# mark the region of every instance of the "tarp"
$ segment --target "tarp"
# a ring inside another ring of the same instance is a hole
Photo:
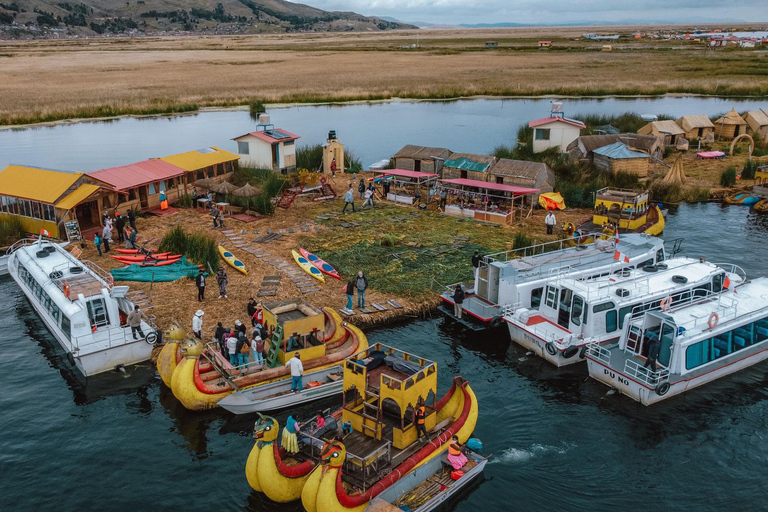
[[[199,267],[188,262],[184,256],[177,262],[169,265],[154,267],[143,267],[138,264],[132,264],[128,266],[110,271],[115,281],[164,282],[174,281],[184,277],[193,278],[199,273]]]
[[[458,178],[454,179],[445,179],[439,180],[440,182],[459,186],[464,186],[478,188],[488,190],[492,190],[506,192],[511,192],[516,195],[533,194],[539,193],[541,190],[530,188],[503,184],[465,178]]]
[[[554,192],[552,193],[544,193],[540,194],[539,199],[539,205],[547,210],[558,209],[562,210],[566,208],[563,198],[560,193]]]

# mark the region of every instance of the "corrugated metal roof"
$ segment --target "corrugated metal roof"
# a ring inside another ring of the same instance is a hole
[[[61,197],[84,173],[60,171],[14,165],[9,165],[0,172],[0,195],[22,198],[52,204]]]
[[[611,159],[621,159],[644,158],[649,158],[649,154],[641,152],[630,150],[626,145],[620,142],[615,142],[615,143],[596,149],[593,152],[607,157]]]
[[[526,194],[531,194],[540,193],[539,189],[530,188],[496,183],[482,181],[464,178],[458,178],[456,179],[445,179],[439,180],[440,182],[459,186],[465,186],[482,189],[509,192],[517,195]]]
[[[468,170],[476,172],[485,172],[491,165],[487,163],[483,163],[475,162],[466,158],[460,158],[456,159],[450,159],[445,161],[444,166],[445,167],[463,170]]]
[[[70,210],[85,200],[102,187],[92,184],[82,184],[81,186],[54,205],[56,207],[65,210]]]
[[[553,116],[529,122],[528,126],[532,128],[547,124],[559,122],[582,128],[586,127],[584,123],[580,121],[560,116]]]
[[[187,172],[186,170],[163,160],[159,159],[150,159],[123,166],[102,169],[88,173],[90,177],[98,179],[111,185],[117,190],[127,190],[147,184],[183,175]]]
[[[251,132],[232,139],[236,141],[247,136],[252,136],[271,143],[291,141],[301,138],[297,135],[280,128],[275,128],[268,130]]]
[[[188,171],[193,171],[229,161],[235,161],[239,159],[238,155],[229,152],[216,147],[211,147],[169,156],[159,159]]]

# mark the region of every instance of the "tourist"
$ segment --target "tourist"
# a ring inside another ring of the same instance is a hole
[[[351,205],[352,212],[355,212],[354,198],[354,194],[353,189],[351,183],[348,190],[345,194],[344,197],[345,204],[342,210],[342,214],[346,212],[347,207]]]
[[[237,349],[238,342],[237,337],[234,333],[231,333],[227,340],[227,347],[229,355],[230,364],[235,368],[238,364],[238,358],[239,360]]]
[[[211,208],[211,213],[213,220],[213,228],[216,229],[219,227],[218,222],[220,214],[220,211],[216,205],[212,205]]]
[[[161,210],[165,210],[168,209],[168,202],[165,190],[161,190],[159,196],[160,206]]]
[[[256,310],[252,317],[252,321],[255,321],[255,324],[262,327],[263,330],[263,307],[261,303],[257,303],[256,306]],[[264,337],[264,334],[262,334],[262,337]]]
[[[545,218],[545,223],[548,236],[549,235],[553,234],[553,230],[556,223],[556,217],[552,210],[548,210],[548,212]]]
[[[109,222],[108,225],[105,225],[102,232],[102,242],[104,246],[104,252],[106,253],[110,252],[109,243],[111,240],[112,235],[111,226],[111,222]]]
[[[471,259],[472,265],[476,272],[480,265],[481,257],[479,251],[475,250],[473,255]]]
[[[238,361],[237,366],[244,366],[248,364],[248,356],[250,352],[250,344],[247,339],[244,333],[236,328],[235,332],[237,337],[237,342],[236,349],[238,357]]]
[[[197,187],[193,187],[191,193],[192,205],[193,207],[197,207],[197,203],[198,195],[196,188]]]
[[[290,372],[292,377],[291,392],[298,393],[303,389],[302,376],[304,371],[300,356],[301,358],[300,352],[296,352],[293,358],[292,358],[284,365],[290,368]]]
[[[130,234],[132,231],[128,225],[125,229],[125,234],[124,238],[126,243],[126,249],[134,249],[136,248],[132,246],[130,239]]]
[[[244,324],[238,320],[236,320],[235,325],[235,329],[234,329],[237,334],[241,334],[245,337],[246,329],[246,328]]]
[[[257,310],[256,303],[255,299],[252,297],[248,299],[247,308],[247,314],[250,319],[252,327],[255,327],[256,323],[255,315]]]
[[[382,184],[384,195],[386,199],[390,191],[391,185],[391,181],[389,178],[385,178],[382,180]]]
[[[466,456],[462,452],[461,445],[460,445],[458,436],[455,434],[449,444],[449,453],[447,457],[448,461],[455,470],[461,469],[468,461]]]
[[[362,205],[360,209],[364,209],[369,203],[371,207],[375,206],[373,204],[373,192],[372,188],[369,187],[369,188],[365,190],[364,194],[365,200]]]
[[[652,372],[656,373],[657,367],[656,365],[660,351],[661,341],[657,334],[651,331],[646,331],[646,338],[648,341],[648,355],[644,367],[646,368],[650,366]]]
[[[364,180],[361,178],[359,181],[358,186],[359,198],[362,199],[364,198],[364,192],[366,188],[365,185]]]
[[[115,227],[117,231],[118,235],[118,242],[123,243],[125,239],[124,235],[125,223],[125,218],[115,211]]]
[[[127,214],[128,220],[132,230],[136,231],[137,230],[136,225],[136,220],[135,215],[133,211],[133,209],[129,209]]]
[[[282,447],[289,453],[298,453],[299,450],[297,434],[300,432],[300,428],[296,420],[291,416],[289,416],[282,434],[281,443]]]
[[[352,310],[353,306],[354,292],[355,284],[353,280],[349,280],[345,287],[345,293],[347,297],[347,303],[344,309]]]
[[[195,281],[196,281],[196,285],[198,290],[198,302],[202,302],[204,300],[205,284],[205,280],[206,278],[203,269],[200,269]]]
[[[358,307],[363,308],[365,307],[365,291],[368,286],[368,281],[362,270],[358,272],[358,275],[355,281],[355,285],[357,289],[358,293]]]
[[[428,202],[430,205],[435,198],[437,194],[436,186],[434,185],[429,189],[428,194]]]
[[[429,441],[429,437],[425,427],[426,413],[426,409],[424,403],[419,403],[414,413],[414,423],[416,427],[418,439],[421,439],[422,434],[425,438],[425,441]]]
[[[264,342],[262,338],[259,334],[255,334],[252,341],[251,346],[254,357],[254,361],[256,365],[264,365],[264,358],[263,354],[264,350]]]
[[[102,252],[101,247],[102,241],[100,236],[97,232],[94,236],[94,243],[97,249],[99,257],[100,256],[102,256]]]
[[[107,216],[104,223],[105,228],[104,226],[105,231],[109,229],[110,237],[109,237],[111,240],[112,231],[113,227],[113,223],[112,219]]]
[[[420,189],[418,186],[415,188],[414,197],[414,205],[418,206],[420,202],[421,194]]]
[[[192,320],[192,329],[193,333],[198,339],[202,339],[202,335],[203,319],[204,311],[200,310],[197,310]]]
[[[335,178],[336,176],[337,165],[335,157],[334,157],[331,162],[330,167],[332,173],[332,177]]]
[[[218,322],[216,328],[214,332],[214,337],[219,345],[221,345],[222,339],[222,337],[226,330],[223,326],[222,322]]]
[[[131,333],[134,340],[140,339],[136,336],[137,332],[141,339],[146,337],[142,330],[141,325],[142,318],[139,305],[135,305],[134,309],[129,313],[127,317],[127,321],[131,329]]]
[[[219,299],[223,298],[228,298],[227,292],[228,278],[226,271],[222,265],[219,269],[216,276],[217,283],[220,291]]]
[[[299,337],[297,332],[294,332],[289,338],[286,345],[285,352],[289,352],[293,350],[301,348],[299,341]]]
[[[135,229],[131,229],[129,236],[129,238],[130,248],[134,249],[138,249],[136,242],[137,230]]]
[[[462,289],[461,284],[457,284],[454,291],[452,297],[454,301],[454,313],[457,318],[461,320],[463,308],[463,303],[465,296],[464,290]]]

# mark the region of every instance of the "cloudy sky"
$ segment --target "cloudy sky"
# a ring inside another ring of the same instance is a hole
[[[296,0],[326,10],[354,11],[365,15],[388,16],[404,21],[417,21],[442,24],[479,23],[494,23],[505,22],[535,24],[559,24],[611,22],[661,23],[675,23],[761,21],[768,25],[768,0],[646,0],[639,2],[624,0],[303,0]]]

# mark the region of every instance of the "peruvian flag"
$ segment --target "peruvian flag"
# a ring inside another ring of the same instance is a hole
[[[620,243],[619,233],[618,228],[616,228],[615,235],[615,242],[616,244]]]
[[[723,287],[734,292],[736,294],[735,286],[733,284],[730,280],[728,276],[726,276],[724,281],[723,283]]]
[[[614,256],[614,260],[623,262],[624,263],[629,263],[630,261],[628,257],[619,251],[615,249]]]
[[[50,235],[48,231],[42,228],[40,234],[43,236],[49,237]]]

